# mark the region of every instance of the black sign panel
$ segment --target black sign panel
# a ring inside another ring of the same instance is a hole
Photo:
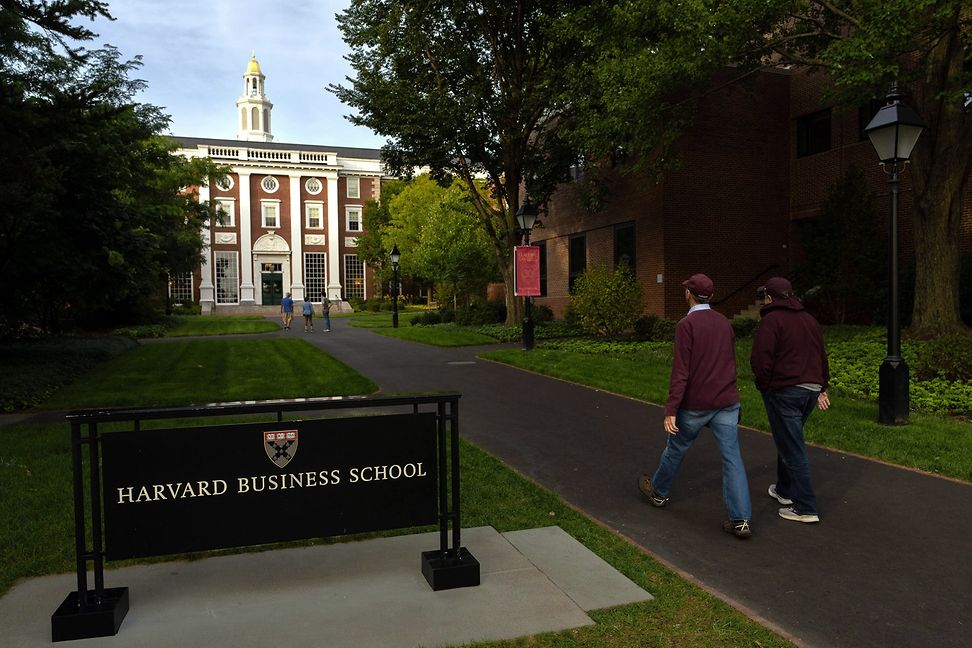
[[[306,421],[120,432],[102,436],[106,550],[109,559],[151,556],[431,524],[437,522],[436,419],[433,412]]]

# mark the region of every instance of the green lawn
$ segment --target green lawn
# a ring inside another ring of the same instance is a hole
[[[144,344],[99,367],[80,381],[62,389],[42,406],[59,409],[146,405],[176,405],[241,400],[367,394],[378,390],[376,385],[353,370],[320,351],[304,340],[286,339],[226,340],[215,339],[202,341],[178,341]]]
[[[875,402],[848,397],[837,390],[832,390],[832,407],[825,412],[815,412],[808,421],[804,434],[810,442],[972,482],[972,428],[967,419],[912,412],[908,426],[888,427],[877,424],[877,406]],[[527,353],[511,349],[491,351],[481,355],[486,358],[657,404],[663,404],[667,398],[671,361],[671,345],[661,344],[652,349],[624,354],[598,354],[539,348]],[[738,383],[741,399],[743,425],[768,432],[769,426],[761,396],[755,388],[748,362],[750,342],[742,339],[737,346]]]
[[[453,347],[492,344],[498,343],[495,338],[473,331],[467,328],[450,325],[422,326],[399,325],[399,328],[374,328],[373,332],[389,337],[441,347]]]
[[[178,325],[166,331],[166,337],[204,336],[214,335],[247,334],[260,333],[280,330],[282,326],[259,315],[249,316],[194,316],[180,317]]]

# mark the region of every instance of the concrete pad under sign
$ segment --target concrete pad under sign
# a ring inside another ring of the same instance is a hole
[[[586,611],[649,600],[653,597],[557,526],[510,532],[502,534],[560,589],[582,609]]]
[[[153,648],[173,645],[242,648],[276,645],[289,647],[446,646],[474,641],[499,640],[593,624],[582,605],[604,606],[651,598],[557,527],[531,532],[500,534],[488,526],[463,531],[463,543],[481,563],[481,586],[432,592],[420,571],[420,552],[438,548],[439,534],[432,533],[214,557],[191,562],[171,562],[129,567],[106,571],[106,587],[130,587],[131,608],[117,636],[82,640],[62,645]],[[26,580],[0,599],[0,648],[50,647],[50,615],[77,583],[73,573]],[[621,596],[597,588],[621,589]],[[631,587],[641,592],[641,598],[634,597]]]

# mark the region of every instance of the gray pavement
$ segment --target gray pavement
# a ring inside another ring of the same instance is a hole
[[[421,574],[420,552],[438,547],[438,533],[432,533],[215,557],[192,562],[168,562],[122,568],[106,572],[107,587],[129,587],[132,605],[117,636],[70,641],[61,645],[114,648],[153,648],[188,647],[264,648],[271,645],[289,648],[399,648],[415,646],[449,646],[474,641],[507,639],[594,624],[586,611],[651,599],[645,592],[556,526],[501,534],[489,527],[464,530],[463,539],[482,565],[480,586],[433,592]],[[0,648],[38,648],[51,645],[50,614],[77,584],[72,573],[26,580],[0,600]]]

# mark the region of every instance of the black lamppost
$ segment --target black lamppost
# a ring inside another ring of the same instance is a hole
[[[915,145],[923,130],[927,125],[914,110],[899,101],[904,96],[893,83],[887,98],[887,105],[881,108],[867,126],[865,130],[889,178],[890,197],[889,270],[890,310],[887,341],[887,356],[879,369],[879,423],[889,425],[907,423],[909,415],[909,371],[900,349],[900,320],[898,274],[898,212],[899,172],[907,162]]]
[[[529,245],[529,241],[530,233],[536,222],[538,214],[537,208],[526,198],[524,203],[520,207],[516,214],[516,218],[520,229],[524,237],[524,245]],[[534,325],[531,317],[532,303],[531,297],[525,295],[524,300],[524,317],[522,323],[522,350],[526,351],[534,348]]]
[[[393,299],[393,318],[392,320],[393,328],[398,328],[398,292],[399,282],[398,278],[399,262],[401,256],[396,243],[393,247],[390,256],[392,262],[393,274],[392,301]]]

